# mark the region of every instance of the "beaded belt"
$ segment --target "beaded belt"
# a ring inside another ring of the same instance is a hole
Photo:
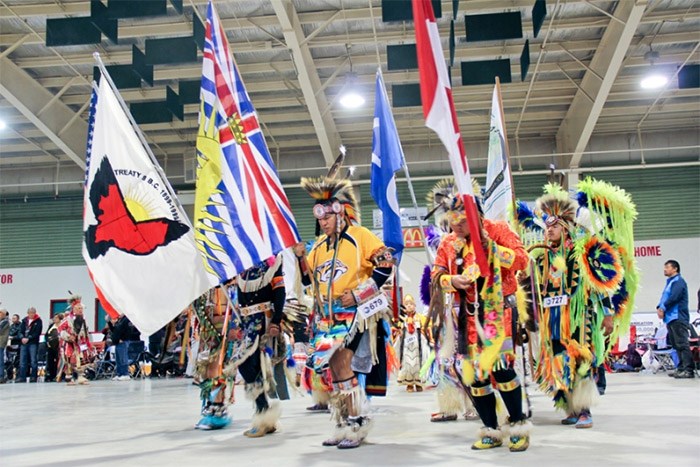
[[[271,302],[267,301],[269,302],[264,302],[244,307],[241,307],[239,311],[241,316],[246,317],[261,313],[267,312],[271,310]]]

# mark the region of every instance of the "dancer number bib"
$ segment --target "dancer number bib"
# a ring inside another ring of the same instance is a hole
[[[361,316],[365,319],[367,319],[381,310],[389,308],[389,304],[388,299],[384,293],[381,293],[358,305],[357,309]]]
[[[543,307],[548,308],[546,307],[562,306],[568,303],[569,295],[557,295],[559,296],[547,297],[543,298]]]

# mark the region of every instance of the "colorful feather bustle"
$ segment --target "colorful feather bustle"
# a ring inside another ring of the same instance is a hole
[[[634,222],[637,217],[637,210],[628,193],[624,189],[589,177],[579,182],[578,186],[577,198],[591,213],[594,218],[593,224],[599,227],[597,234],[605,239],[617,253],[623,273],[624,281],[620,281],[618,288],[612,295],[612,300],[615,313],[615,324],[613,333],[609,340],[613,346],[619,336],[628,329],[634,305],[634,301],[639,284],[639,275],[633,254],[634,250]]]
[[[623,277],[622,265],[618,254],[611,245],[593,236],[588,241],[584,246],[583,254],[580,263],[584,271],[584,275],[591,289],[595,292],[607,295],[614,293],[619,287]]]
[[[517,200],[516,203],[516,214],[515,218],[517,222],[522,228],[533,231],[543,231],[543,228],[532,209],[523,201]]]

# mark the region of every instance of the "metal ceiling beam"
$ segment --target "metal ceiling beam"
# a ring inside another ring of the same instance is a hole
[[[283,31],[285,41],[292,55],[298,74],[298,78],[318,139],[326,163],[330,166],[335,160],[337,149],[341,139],[331,115],[322,113],[322,109],[326,109],[329,106],[324,92],[318,92],[322,84],[312,56],[307,44],[301,45],[305,38],[297,12],[291,0],[272,0],[272,5]]]
[[[55,0],[25,5],[15,5],[8,7],[0,6],[0,18],[13,16],[13,11],[23,17],[39,16],[62,17],[71,14],[90,13],[90,1],[74,2],[63,2],[57,3]],[[470,0],[463,3],[460,11],[469,11],[485,9],[494,10],[500,10],[514,8],[532,8],[532,0]],[[323,21],[323,12],[300,13],[303,23],[314,21],[319,22]],[[273,26],[278,24],[272,15],[251,17],[258,24],[264,26]],[[363,18],[370,18],[369,7],[356,8],[347,11],[362,11]],[[209,0],[190,0],[186,3],[203,6],[207,4]],[[381,7],[374,7],[374,13],[375,17],[381,17]],[[581,3],[585,0],[567,0],[567,3]],[[242,24],[247,20],[240,18]]]
[[[617,21],[611,20],[602,37],[596,52],[590,63],[590,69],[596,73],[587,72],[581,81],[580,88],[573,100],[567,114],[557,132],[556,140],[559,153],[574,153],[569,162],[569,168],[577,168],[619,72],[649,0],[628,0],[617,3],[614,14]],[[603,76],[602,80],[597,76]]]
[[[462,48],[456,48],[457,58],[489,58],[500,55],[519,56],[522,51],[522,43]],[[353,45],[364,44],[374,46],[376,40],[389,43],[415,42],[414,36],[408,31],[399,30],[378,32],[376,39],[371,31],[364,32],[355,31],[352,36]],[[270,41],[258,41],[243,38],[239,41],[231,41],[231,46],[236,53],[251,52],[268,52],[277,53],[282,49],[270,47]],[[659,34],[654,40],[654,45],[689,43],[697,42],[697,32],[692,31]],[[104,55],[105,64],[120,63],[130,63],[132,55],[131,46],[116,45],[110,47],[110,51]],[[348,37],[344,34],[318,36],[306,44],[311,48],[324,48],[345,45]],[[560,42],[569,52],[596,50],[599,40],[574,40]],[[16,57],[17,62],[23,66],[55,66],[60,64],[54,56],[31,58]],[[33,35],[28,38],[22,34],[0,34],[0,45],[13,45],[19,40],[24,40],[24,46],[29,44],[37,37]],[[62,54],[74,65],[81,64],[91,64],[92,55],[90,49],[83,52]],[[144,25],[142,32],[133,38],[155,35]],[[685,20],[694,21],[700,19],[700,8],[696,13]],[[169,24],[171,31],[162,33],[171,37],[174,33],[172,29],[175,25]],[[376,56],[373,50],[369,54],[376,61]],[[555,47],[547,53],[560,52]],[[532,45],[539,44],[538,40],[533,40]],[[661,19],[652,23],[672,20]],[[602,27],[605,25],[598,24],[590,27]],[[185,25],[189,31],[191,26]]]
[[[84,170],[85,166],[84,157],[85,153],[87,132],[87,123],[78,116],[72,110],[23,70],[6,57],[1,57],[0,62],[0,94],[6,99],[40,130],[73,161]]]
[[[120,39],[129,39],[147,36],[191,34],[191,24],[188,20],[177,22],[158,22],[156,18],[146,23],[141,21],[131,25],[120,25],[119,32]],[[18,6],[10,7],[21,17],[42,16],[58,18],[84,13],[90,14],[89,1],[83,8],[73,3],[60,6],[53,4]],[[274,15],[265,15],[246,18],[223,18],[222,23],[225,30],[235,31],[244,28],[274,27],[280,25]],[[463,3],[463,8],[460,14],[482,12],[478,10],[498,10],[518,8],[517,2],[522,7],[531,8],[532,0],[496,2],[487,0],[480,2],[471,0]],[[564,19],[553,25],[553,30],[560,31],[604,27],[609,21],[602,15],[576,18]],[[653,12],[642,20],[642,25],[664,21],[676,21],[682,18],[686,21],[696,19],[700,9],[688,8]],[[343,21],[365,21],[381,17],[381,7],[374,7],[372,13],[368,7],[346,8],[343,12]],[[328,20],[328,11],[299,13],[299,18],[302,25],[314,25]],[[0,18],[10,18],[15,16],[6,8],[0,6]],[[532,24],[524,21],[523,30],[524,34],[532,33]],[[13,34],[1,35],[0,44],[5,44],[5,41],[12,41]],[[461,20],[455,23],[458,35],[464,30],[464,24]],[[35,37],[30,38],[29,44],[42,44],[43,38]],[[271,42],[267,41],[266,47],[272,47]],[[568,1],[569,5],[576,2]],[[409,30],[407,35],[412,37]]]

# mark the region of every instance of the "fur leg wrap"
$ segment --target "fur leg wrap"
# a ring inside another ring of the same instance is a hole
[[[449,383],[443,380],[439,381],[436,394],[438,402],[439,412],[450,415],[455,414],[460,414],[463,409],[463,403],[464,397],[460,389]]]
[[[362,415],[366,410],[366,397],[363,389],[358,383],[357,378],[354,377],[348,380],[333,383],[333,392],[330,396],[330,404],[332,419],[338,423],[343,423],[351,414],[356,415]]]
[[[251,425],[254,428],[260,430],[272,431],[277,428],[277,423],[281,415],[281,405],[277,401],[270,404],[268,409],[262,412],[256,412],[253,417]]]
[[[515,437],[522,437],[529,436],[531,432],[533,427],[532,423],[528,420],[523,420],[511,423],[504,425],[502,430],[506,436]]]
[[[315,404],[324,405],[328,405],[330,401],[331,397],[330,393],[325,391],[318,390],[312,389],[311,394],[312,399]]]
[[[366,396],[363,389],[358,383],[357,379],[353,377],[349,380],[333,383],[333,392],[330,399],[331,415],[332,419],[336,422],[336,426],[332,438],[338,441],[344,440],[361,441],[366,437],[371,425],[369,417],[361,415],[367,412]]]
[[[589,409],[598,401],[598,393],[596,385],[593,378],[589,377],[580,380],[576,383],[573,390],[568,398],[568,407],[571,412],[579,413],[585,409]]]
[[[358,416],[356,417],[348,417],[344,439],[355,441],[361,441],[366,438],[372,426],[372,421],[369,417]]]
[[[477,430],[477,438],[480,439],[484,437],[489,437],[501,441],[503,440],[504,434],[501,429],[496,429],[484,426]]]

